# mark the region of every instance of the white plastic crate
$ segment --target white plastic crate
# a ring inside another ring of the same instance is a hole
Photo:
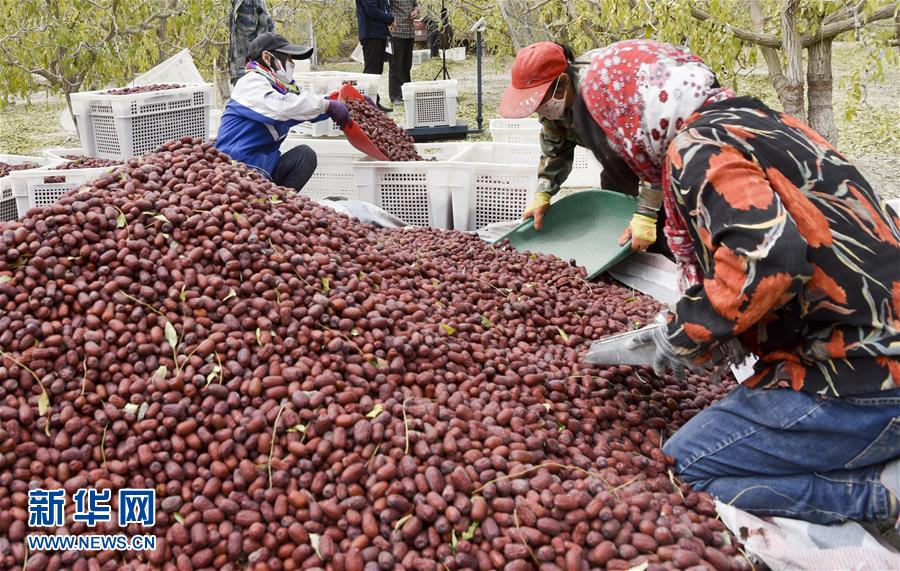
[[[453,158],[454,171],[451,177],[451,186],[453,217],[453,228],[457,230],[472,231],[496,222],[519,219],[522,213],[535,194],[537,185],[537,169],[540,156],[539,146],[524,144],[480,142],[476,143]]]
[[[420,65],[431,58],[431,51],[427,49],[420,50],[414,50],[412,54],[412,65]]]
[[[366,156],[356,149],[345,139],[329,140],[304,138],[289,136],[282,144],[279,150],[283,153],[299,145],[306,145],[312,148],[317,154],[317,166],[311,178],[301,190],[299,194],[318,200],[333,197],[342,197],[349,200],[359,200],[358,191],[353,169],[349,165],[355,160],[361,159]]]
[[[539,120],[535,118],[512,119],[496,118],[490,121],[490,128],[491,137],[494,142],[507,143],[532,144],[539,144],[539,136],[542,128]]]
[[[210,108],[212,97],[212,84],[193,84],[173,89],[126,95],[106,95],[106,90],[76,93],[71,96],[72,106],[77,119],[79,135],[82,147],[88,156],[126,160],[152,151],[167,141],[187,136],[206,140],[209,136]]]
[[[12,191],[12,179],[11,174],[7,176],[0,178],[0,221],[10,221],[18,219],[18,211],[16,205],[16,201]],[[9,164],[33,163],[39,168],[56,164],[62,161],[58,158],[5,154],[0,154],[0,161]]]
[[[350,83],[362,94],[373,98],[377,97],[381,76],[372,74],[338,71],[295,71],[294,79],[301,92],[318,94],[324,96],[338,90],[346,83]],[[291,133],[304,137],[344,137],[344,132],[329,119],[325,119],[316,123],[308,122],[301,123],[291,128]]]
[[[46,206],[57,202],[63,193],[90,183],[115,167],[101,167],[95,168],[55,170],[50,168],[34,169],[17,172],[11,175],[12,193],[16,202],[18,217],[24,216],[29,209]],[[62,180],[47,181],[51,177]]]
[[[210,138],[215,138],[217,137],[222,117],[224,113],[224,109],[210,109]]]
[[[575,150],[573,166],[571,173],[562,186],[565,188],[600,188],[600,177],[602,170],[602,166],[590,150],[584,147],[578,146]]]
[[[406,114],[406,128],[442,126],[455,126],[457,119],[457,104],[458,88],[456,79],[419,82],[409,82],[401,86]]]
[[[74,155],[85,156],[84,150],[80,147],[66,148],[47,148],[42,151],[45,157],[61,161],[66,161],[65,157],[68,155]]]
[[[141,86],[162,83],[174,83],[187,84],[204,83],[203,78],[198,70],[188,49],[184,49],[133,80],[132,85]]]
[[[294,79],[301,92],[327,95],[338,90],[346,83],[353,85],[361,94],[373,97],[377,96],[381,77],[380,75],[341,71],[294,71]]]
[[[464,46],[452,48],[445,50],[441,50],[441,57],[445,52],[447,61],[464,61],[466,58],[466,50]]]
[[[539,120],[535,118],[513,119],[500,119],[491,119],[490,128],[492,140],[497,142],[539,145],[539,139],[541,127]],[[572,172],[561,186],[565,188],[599,188],[602,166],[589,149],[579,146],[575,150]]]
[[[290,134],[302,137],[311,137],[320,138],[324,137],[335,138],[345,137],[344,132],[330,119],[327,118],[317,122],[312,122],[306,121],[296,125],[290,129]]]
[[[427,159],[436,157],[437,161],[419,161],[399,162],[379,161],[367,158],[356,161],[352,164],[358,190],[359,199],[372,203],[412,225],[449,229],[453,227],[451,211],[450,180],[453,168],[450,160],[469,147],[470,143],[424,143],[416,145],[418,153]]]

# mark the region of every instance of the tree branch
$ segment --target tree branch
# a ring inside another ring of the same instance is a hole
[[[828,17],[822,22],[827,22],[815,33],[801,35],[801,43],[803,48],[807,48],[811,45],[820,41],[833,38],[843,33],[856,29],[862,28],[874,22],[894,17],[898,10],[898,3],[893,3],[875,10],[872,14],[862,16],[858,10],[863,6],[859,5],[852,7],[847,18],[837,21],[830,21]],[[783,49],[782,38],[739,28],[713,19],[707,12],[692,4],[691,9],[691,16],[700,21],[710,21],[721,26],[736,37],[756,45],[778,49]]]
[[[696,19],[700,21],[712,21],[723,26],[729,32],[740,39],[744,40],[757,45],[775,48],[781,48],[781,42],[780,38],[739,28],[714,20],[707,12],[692,4],[691,7],[691,15]]]
[[[849,17],[843,20],[829,23],[824,25],[814,34],[805,34],[803,37],[803,46],[807,47],[812,44],[824,40],[833,38],[843,33],[856,29],[862,28],[873,22],[890,18],[894,16],[898,9],[898,4],[894,3],[878,9],[869,15],[861,16],[858,10],[854,10]],[[855,8],[861,8],[860,5]]]
[[[827,15],[822,21],[823,26],[829,23],[843,19],[848,15],[859,11],[864,4],[866,0],[858,0],[860,1],[856,4],[849,3],[832,13]]]

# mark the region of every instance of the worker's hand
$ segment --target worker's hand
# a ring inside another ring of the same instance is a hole
[[[631,249],[637,251],[645,251],[655,243],[657,237],[656,226],[657,221],[653,218],[645,215],[635,213],[627,229],[625,229],[619,239],[619,245],[623,245],[630,240],[631,244]]]
[[[411,19],[417,19],[419,15],[419,11],[418,6],[411,11],[410,16]]]
[[[364,99],[372,106],[377,108],[377,104],[376,103],[373,99],[368,96],[364,96]]]
[[[349,111],[345,104],[336,100],[330,100],[325,114],[337,124],[339,128],[343,129],[352,125],[353,123],[352,119],[350,118]]]
[[[653,361],[653,369],[655,374],[662,376],[667,370],[671,370],[673,375],[679,379],[683,379],[687,368],[695,368],[692,364],[679,357],[668,338],[667,319],[667,312],[659,313],[653,323],[657,327],[651,327],[629,339],[626,344],[627,348],[632,349],[649,344],[653,344],[655,349]]]
[[[523,213],[521,218],[524,220],[533,218],[534,222],[534,228],[537,230],[541,230],[543,218],[549,208],[551,196],[546,192],[537,192],[534,198]]]
[[[389,30],[391,34],[392,34],[396,33],[397,27],[397,26],[396,22],[394,22],[389,25]]]

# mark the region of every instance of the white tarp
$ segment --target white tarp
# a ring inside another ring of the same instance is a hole
[[[793,519],[777,517],[762,519],[727,504],[717,502],[717,511],[722,521],[743,544],[744,548],[750,556],[760,559],[774,571],[877,571],[900,570],[900,554],[880,542],[866,531],[860,524],[853,522],[826,526]]]

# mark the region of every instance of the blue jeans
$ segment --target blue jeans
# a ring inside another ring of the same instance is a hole
[[[678,474],[696,489],[708,492],[722,501],[754,514],[790,517],[825,524],[846,520],[875,521],[897,516],[891,512],[890,493],[879,480],[884,463],[900,457],[900,389],[841,398],[827,398],[788,389],[750,389],[740,385],[723,399],[687,422],[663,447],[665,453],[675,457]]]

